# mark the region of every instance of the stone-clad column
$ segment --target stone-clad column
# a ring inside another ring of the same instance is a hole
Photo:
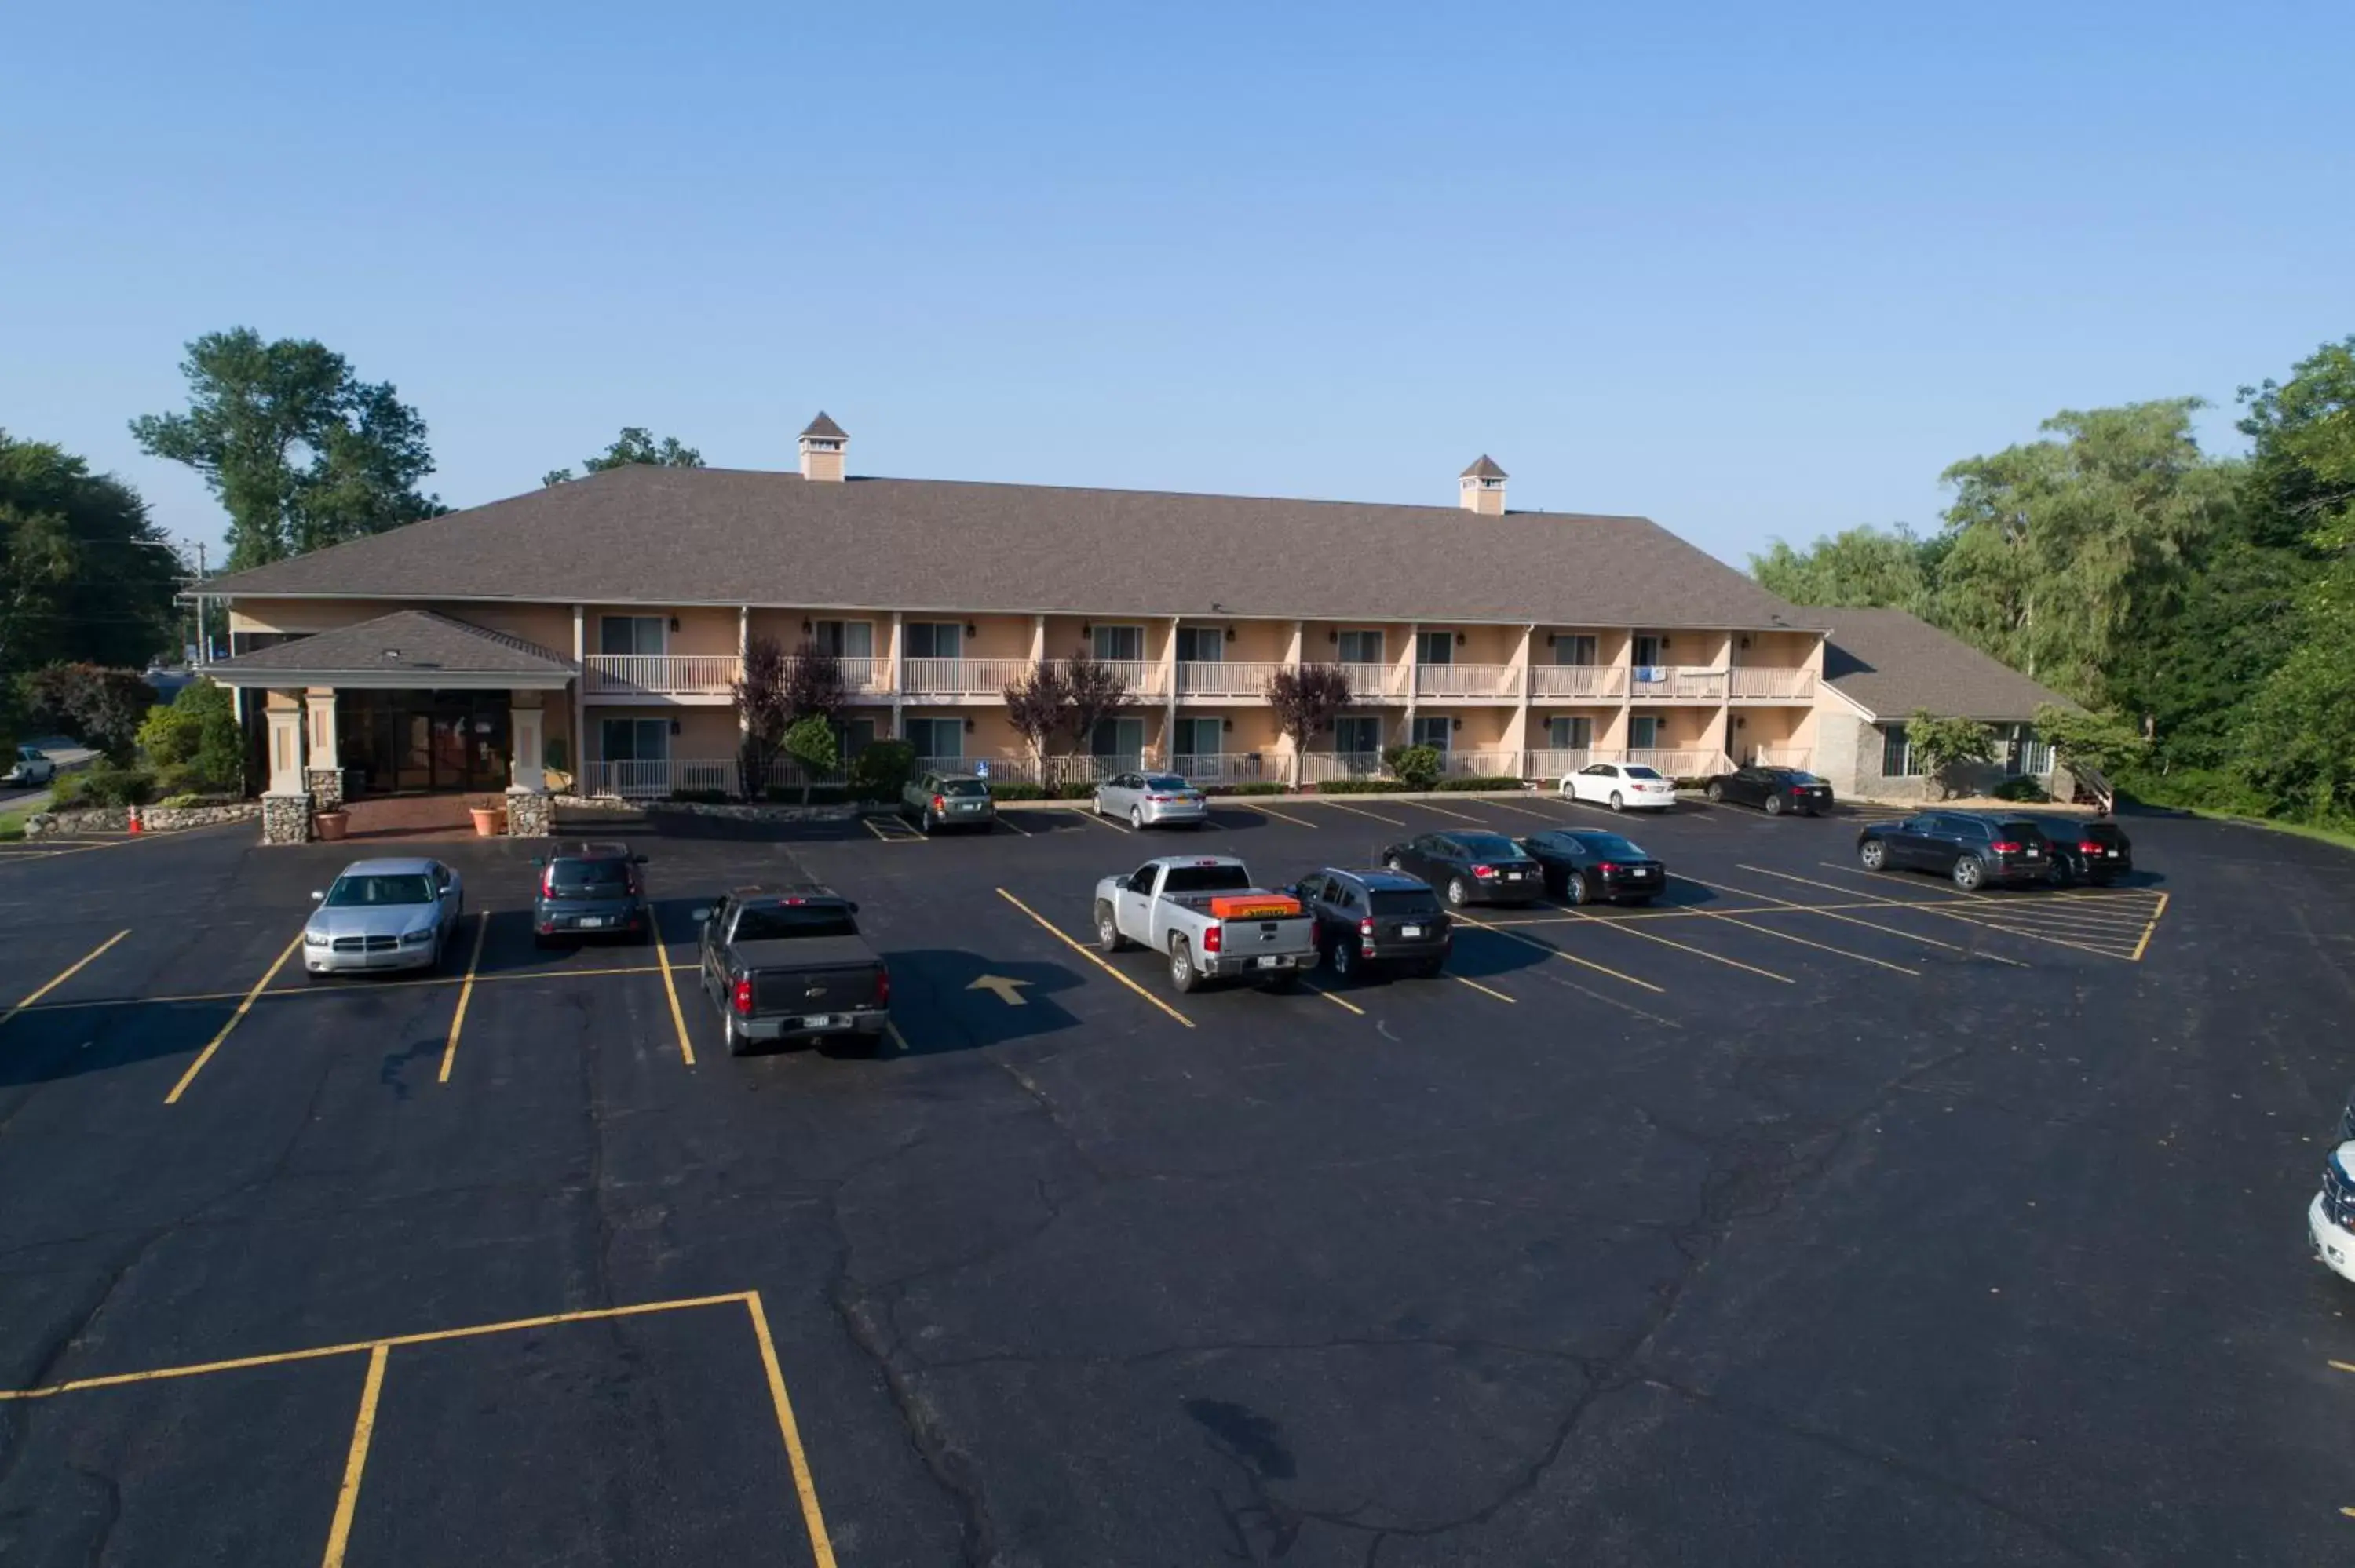
[[[552,803],[547,789],[543,757],[545,743],[545,718],[542,694],[537,691],[517,691],[511,694],[510,720],[510,784],[506,795],[509,836],[541,837],[550,834],[553,823]]]
[[[312,800],[306,786],[304,706],[295,693],[272,690],[265,698],[269,786],[262,798],[262,842],[266,844],[291,844],[307,842],[312,834]]]
[[[319,810],[339,810],[343,803],[343,779],[340,766],[336,694],[332,688],[308,688],[304,698],[307,747],[304,785]]]

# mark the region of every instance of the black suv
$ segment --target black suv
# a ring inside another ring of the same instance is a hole
[[[643,943],[652,939],[654,924],[639,869],[646,860],[623,844],[584,842],[558,849],[533,863],[542,871],[532,905],[535,945],[548,947],[559,939],[612,933]]]
[[[2104,885],[2133,872],[2132,841],[2115,822],[2041,813],[2023,814],[2041,827],[2050,842],[2052,853],[2051,879],[2060,886],[2082,882]]]
[[[1945,810],[1924,812],[1900,821],[1873,823],[1863,830],[1857,840],[1859,862],[1868,872],[1899,869],[1925,870],[1950,876],[1955,886],[1968,893],[1990,883],[2001,885],[2041,884],[2050,879],[2052,855],[2051,844],[2035,822],[2017,815]]]
[[[1327,868],[1302,879],[1290,889],[1316,921],[1318,953],[1337,977],[1348,978],[1361,969],[1394,966],[1408,973],[1427,978],[1438,975],[1452,948],[1451,921],[1430,886],[1414,877],[1391,871]]]

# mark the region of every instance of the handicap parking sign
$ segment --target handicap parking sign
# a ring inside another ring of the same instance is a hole
[[[985,780],[989,778],[989,764],[985,760],[975,763],[975,776]]]

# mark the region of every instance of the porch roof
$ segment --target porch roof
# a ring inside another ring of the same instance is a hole
[[[336,630],[304,637],[206,666],[205,674],[229,687],[289,689],[297,687],[560,690],[577,673],[572,662],[528,643],[427,611],[400,610]]]

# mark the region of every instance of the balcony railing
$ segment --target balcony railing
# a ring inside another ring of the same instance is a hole
[[[735,654],[718,655],[591,655],[583,659],[584,692],[588,694],[729,696],[741,668]]]
[[[1338,779],[1377,778],[1382,775],[1384,768],[1380,752],[1348,752],[1312,751],[1301,755],[1301,778],[1304,782],[1316,783]]]
[[[890,695],[891,689],[891,663],[888,658],[862,656],[837,656],[835,661],[845,693],[855,695]]]
[[[1341,662],[1332,666],[1342,670],[1348,679],[1353,705],[1401,700],[1405,690],[1404,673],[1401,666],[1386,663]]]
[[[1218,754],[1177,754],[1172,770],[1192,782],[1205,784],[1231,784],[1270,780],[1281,782],[1285,779],[1283,758],[1255,752]]]
[[[735,758],[715,759],[662,758],[611,761],[591,759],[584,764],[583,792],[591,798],[665,799],[678,790],[719,790],[732,799],[739,795],[739,765]]]
[[[1811,748],[1804,747],[1780,747],[1761,746],[1751,748],[1751,761],[1755,765],[1806,769],[1811,767]]]
[[[1625,690],[1626,671],[1620,666],[1563,665],[1539,664],[1530,667],[1532,698],[1610,700],[1618,698]]]
[[[1163,697],[1167,695],[1162,665],[1153,661],[1094,660],[1096,665],[1116,671],[1127,680],[1128,700]],[[1068,669],[1071,661],[1056,661]]]
[[[1520,777],[1523,754],[1517,751],[1495,750],[1451,751],[1443,754],[1442,769],[1444,777],[1454,778]]]
[[[1658,666],[1634,666],[1630,672],[1630,693],[1633,699],[1641,702],[1724,701],[1727,695],[1728,671],[1696,667],[1662,665]]]
[[[1724,753],[1711,748],[1636,748],[1625,751],[1619,759],[1628,764],[1647,766],[1672,779],[1694,778],[1730,770]]]
[[[1007,686],[1029,673],[1033,662],[1023,659],[990,658],[912,658],[902,662],[902,690],[910,695],[999,697]]]
[[[1811,697],[1815,688],[1815,673],[1805,668],[1737,667],[1731,671],[1731,696],[1737,700],[1798,700]]]
[[[1264,695],[1270,678],[1285,665],[1273,662],[1180,662],[1176,667],[1178,696],[1183,697],[1235,698],[1256,698]]]
[[[1523,776],[1542,780],[1558,780],[1561,776],[1583,768],[1596,758],[1592,748],[1547,748],[1527,752]]]
[[[1447,663],[1417,665],[1414,673],[1414,686],[1417,697],[1444,699],[1509,699],[1518,695],[1517,670],[1513,665]]]

